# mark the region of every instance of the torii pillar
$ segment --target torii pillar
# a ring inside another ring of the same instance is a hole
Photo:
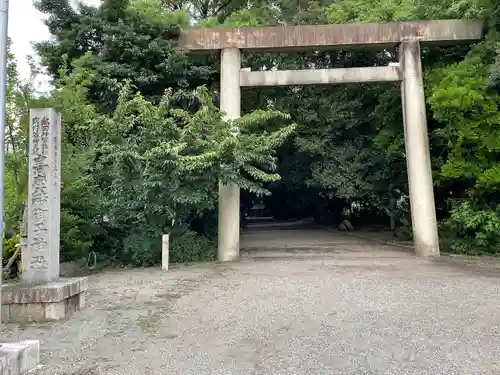
[[[227,185],[219,184],[218,235],[218,260],[222,262],[239,260],[240,215],[240,189],[236,184]],[[225,118],[229,120],[235,119],[240,117],[241,105],[240,73],[241,65],[241,54],[239,48],[225,48],[221,52],[220,110],[225,114]]]

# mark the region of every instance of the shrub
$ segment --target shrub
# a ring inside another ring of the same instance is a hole
[[[172,263],[178,263],[202,261],[211,261],[216,259],[217,250],[214,241],[193,231],[187,231],[180,236],[172,239],[170,245],[169,261]]]
[[[145,228],[141,228],[141,229],[133,231],[125,238],[123,245],[123,251],[120,257],[121,262],[125,264],[130,264],[136,266],[152,266],[161,262],[161,234],[149,231]]]
[[[500,238],[497,233],[500,233],[500,204],[496,208],[486,207],[475,207],[468,200],[457,205],[452,209],[450,217],[445,221],[444,226],[453,239],[450,246],[450,250],[456,253],[476,255],[485,254],[498,254],[500,251]]]
[[[3,238],[2,259],[2,270],[4,266],[5,267],[9,260],[14,254],[20,245],[20,235],[17,233],[7,238],[4,232]],[[7,270],[6,275],[14,275],[21,272],[21,257],[19,256],[12,266],[12,270]]]

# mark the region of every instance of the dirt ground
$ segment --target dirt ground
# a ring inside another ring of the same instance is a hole
[[[249,374],[447,374],[500,374],[500,356],[500,269],[498,260],[455,257],[445,257],[437,262],[416,259],[409,250],[370,241],[351,235],[314,229],[278,229],[248,231],[242,238],[242,261],[220,265],[215,263],[175,267],[166,273],[158,269],[129,269],[110,271],[90,276],[86,308],[63,322],[25,325],[3,324],[0,333],[3,340],[38,339],[41,343],[42,367],[35,371],[35,375],[49,375]]]

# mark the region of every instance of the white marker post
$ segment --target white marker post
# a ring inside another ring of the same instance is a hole
[[[169,234],[164,234],[162,237],[162,270],[167,271],[168,271],[169,265]]]

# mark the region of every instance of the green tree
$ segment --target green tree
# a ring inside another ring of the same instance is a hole
[[[146,97],[151,100],[159,100],[166,88],[186,88],[209,84],[213,73],[210,67],[193,64],[186,57],[184,53],[176,48],[176,40],[181,28],[190,22],[186,11],[169,12],[164,9],[159,2],[150,0],[120,1],[104,1],[99,8],[90,7],[80,4],[76,11],[69,5],[67,0],[42,0],[37,3],[38,9],[48,15],[46,23],[54,40],[37,43],[36,48],[49,72],[56,80],[62,68],[67,67],[71,70],[72,62],[83,56],[88,52],[92,52],[91,58],[86,59],[87,68],[95,72],[95,78],[89,87],[88,98],[102,110],[112,111],[116,105],[122,80],[128,80]]]
[[[10,40],[8,50],[7,75],[6,101],[5,142],[6,151],[5,164],[5,195],[4,206],[7,228],[17,230],[18,224],[22,217],[24,204],[27,196],[27,185],[28,169],[27,165],[28,145],[28,133],[29,111],[34,95],[34,81],[37,71],[31,63],[31,75],[24,82],[19,76],[16,60],[10,51]]]
[[[92,152],[92,181],[99,188],[102,213],[110,218],[113,226],[120,228],[123,234],[123,253],[115,255],[119,260],[139,264],[151,264],[158,260],[161,248],[160,235],[167,232],[177,236],[189,229],[191,221],[217,206],[217,182],[238,184],[242,188],[257,194],[267,194],[261,183],[280,179],[276,172],[275,149],[281,145],[294,130],[294,125],[283,126],[289,117],[277,110],[263,110],[254,112],[233,121],[223,121],[206,88],[199,88],[194,91],[184,91],[184,97],[175,96],[172,89],[168,89],[157,105],[149,101],[139,93],[135,93],[129,85],[122,86],[116,109],[108,115],[99,113],[97,109],[86,102],[86,88],[78,82],[91,82],[94,77],[82,59],[79,66],[75,65],[72,73],[61,81],[61,89],[57,94],[61,103],[80,110],[72,115],[79,120],[80,130],[88,133],[87,146]],[[189,110],[178,107],[176,100],[190,103]],[[276,127],[275,131],[261,130],[269,127]]]
[[[500,102],[500,96],[488,86],[489,75],[495,66],[494,56],[498,38],[497,31],[492,31],[483,42],[477,45],[463,61],[431,71],[429,89],[430,93],[429,100],[434,118],[443,126],[437,134],[447,141],[449,152],[442,165],[440,179],[451,182],[453,187],[450,198],[452,206],[451,215],[445,222],[445,228],[450,231],[453,237],[452,250],[459,252],[499,252],[500,246],[497,234],[500,227],[500,164],[500,116],[498,110]]]

